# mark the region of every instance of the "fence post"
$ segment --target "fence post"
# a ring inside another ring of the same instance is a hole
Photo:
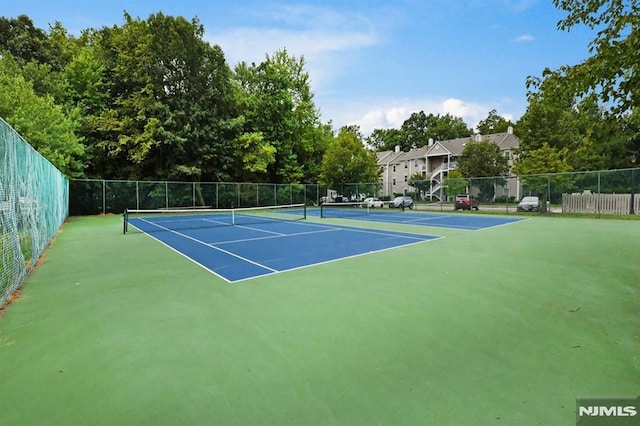
[[[551,213],[550,208],[551,187],[550,179],[550,175],[548,174],[547,174],[547,182],[548,186],[547,190],[547,198],[546,202],[547,204],[546,209],[546,213],[549,214]]]
[[[637,156],[633,155],[631,160],[632,164],[631,179],[631,190],[630,211],[630,215],[634,215],[635,213],[635,175],[636,157]]]
[[[597,176],[597,199],[596,203],[597,207],[597,215],[599,216],[601,213],[601,173],[602,172],[598,171]]]

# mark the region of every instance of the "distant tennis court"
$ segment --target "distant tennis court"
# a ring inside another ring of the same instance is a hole
[[[512,223],[522,220],[522,218],[513,218],[497,216],[456,214],[436,212],[419,212],[411,210],[406,210],[383,208],[371,208],[364,206],[360,203],[325,203],[320,207],[319,214],[321,218],[339,218],[363,220],[379,222],[442,227],[470,230],[482,230]]]
[[[234,282],[356,256],[424,242],[438,238],[437,236],[320,224],[301,220],[307,217],[304,204],[264,208],[200,210],[129,211],[125,217],[125,233],[130,225],[145,233],[227,281]]]

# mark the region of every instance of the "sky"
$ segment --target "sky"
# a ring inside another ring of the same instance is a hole
[[[526,80],[528,76],[539,77],[545,68],[556,69],[563,65],[575,65],[589,56],[588,44],[596,35],[584,28],[575,28],[568,32],[557,30],[557,23],[566,15],[549,0],[327,0],[320,1],[244,0],[108,0],[81,1],[77,0],[0,0],[0,10],[4,18],[14,18],[22,14],[29,16],[37,27],[47,30],[57,20],[72,34],[77,35],[84,29],[124,24],[124,12],[144,20],[154,13],[198,19],[205,29],[204,40],[221,47],[230,67],[242,61],[260,63],[266,56],[283,49],[297,58],[303,57],[311,80],[311,89],[323,123],[331,121],[335,129],[348,125],[359,125],[364,136],[377,128],[399,128],[412,113],[423,111],[427,114],[448,114],[461,117],[472,129],[494,109],[502,116],[516,122],[526,110]]]

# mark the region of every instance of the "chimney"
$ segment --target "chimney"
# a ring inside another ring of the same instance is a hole
[[[508,126],[507,131],[508,134],[513,134],[513,128],[512,126]]]
[[[434,143],[434,142],[433,138],[429,138],[428,141],[428,145],[429,147],[433,145]]]
[[[400,151],[400,145],[396,145],[395,148],[395,153],[399,153]]]

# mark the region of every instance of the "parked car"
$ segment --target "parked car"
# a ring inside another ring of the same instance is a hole
[[[364,199],[363,203],[363,207],[374,208],[380,208],[384,207],[384,203],[379,198],[373,197],[369,197]]]
[[[461,194],[456,196],[454,204],[454,210],[460,210],[458,209],[469,210],[474,209],[479,211],[479,203],[478,199],[474,196],[469,194]]]
[[[398,196],[393,199],[393,200],[389,202],[389,207],[392,208],[406,208],[413,209],[413,201],[411,197],[405,196]]]
[[[523,197],[517,207],[517,212],[525,212],[527,211],[538,212],[540,208],[540,202],[539,197],[535,196],[527,196]]]

